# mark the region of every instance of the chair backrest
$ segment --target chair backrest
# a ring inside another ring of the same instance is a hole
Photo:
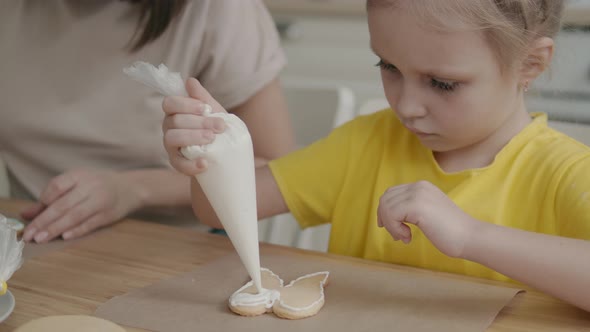
[[[303,146],[310,144],[327,135],[334,128],[354,118],[356,111],[354,94],[351,89],[341,86],[319,85],[304,85],[292,83],[285,84],[285,95],[295,133],[297,144]]]
[[[389,107],[387,100],[379,98],[377,99],[372,99],[368,100],[360,106],[358,110],[357,115],[365,115],[370,114]]]
[[[348,87],[332,85],[304,84],[287,83],[284,85],[287,103],[295,133],[296,141],[299,146],[306,146],[323,137],[327,136],[332,129],[354,118],[356,114],[354,93]],[[327,251],[330,228],[329,224],[301,230],[292,215],[288,213],[270,218],[259,223],[259,237],[261,241],[271,243],[319,251]]]

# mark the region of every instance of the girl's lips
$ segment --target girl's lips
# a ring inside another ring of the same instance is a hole
[[[427,133],[426,133],[412,127],[406,126],[407,129],[413,133],[419,136],[427,136],[431,134]]]

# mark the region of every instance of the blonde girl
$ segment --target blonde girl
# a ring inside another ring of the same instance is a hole
[[[548,67],[554,52],[553,38],[558,30],[563,1],[547,0],[368,0],[367,7],[371,48],[377,56],[385,93],[391,109],[360,117],[333,131],[328,137],[256,170],[259,218],[290,211],[304,228],[330,222],[332,226],[329,252],[491,279],[520,281],[590,311],[590,148],[548,127],[546,115],[527,113],[524,95],[530,83]],[[178,156],[177,149],[185,144],[207,144],[216,122],[200,116],[203,103],[210,103],[219,113],[224,111],[195,80],[188,80],[187,86],[192,98],[167,98],[162,106],[166,114],[164,142],[174,167],[188,176],[207,170],[204,160],[188,161]],[[193,207],[202,220],[213,225],[220,225],[196,181],[192,182]],[[190,122],[179,122],[179,117],[188,114],[194,117]]]

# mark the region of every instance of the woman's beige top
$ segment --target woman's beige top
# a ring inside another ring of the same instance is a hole
[[[69,169],[82,167],[120,170],[144,168],[168,167],[167,157],[163,148],[161,125],[163,114],[161,107],[162,97],[124,75],[122,69],[139,59],[157,65],[162,63],[186,77],[197,77],[216,99],[228,109],[245,101],[278,75],[285,63],[285,57],[271,17],[260,0],[189,0],[184,11],[160,38],[133,54],[129,53],[129,42],[136,29],[138,8],[126,1],[110,0],[15,0],[0,1],[0,153],[11,175],[34,197],[38,197],[51,178]]]

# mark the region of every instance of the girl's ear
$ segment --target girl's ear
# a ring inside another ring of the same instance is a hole
[[[542,74],[549,65],[552,59],[554,51],[554,42],[552,38],[546,37],[542,37],[535,40],[532,44],[522,63],[520,74],[520,80],[521,86],[526,86],[532,81]]]

